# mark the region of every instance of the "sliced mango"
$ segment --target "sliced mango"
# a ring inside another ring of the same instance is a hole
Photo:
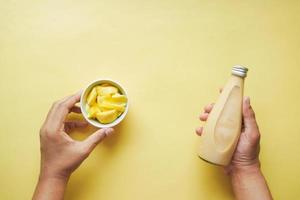
[[[96,116],[98,121],[105,124],[113,122],[118,116],[118,114],[116,110],[109,110],[107,111],[106,111],[98,113],[97,114]]]
[[[88,108],[88,118],[93,119],[95,119],[96,118],[98,113],[102,113],[101,112],[100,108],[96,105],[93,106]]]
[[[117,88],[113,86],[97,86],[96,88],[98,95],[105,96],[114,94],[118,93],[118,88]]]
[[[101,95],[97,96],[97,104],[99,105],[104,102],[107,101],[111,101],[111,96],[99,96]]]
[[[99,96],[101,95],[97,96],[97,103],[98,105],[104,102],[105,98],[105,96]]]
[[[118,111],[117,113],[118,115],[118,118],[123,112]]]
[[[95,86],[91,91],[87,98],[86,110],[87,110],[89,119],[97,119],[100,123],[106,123],[104,124],[110,123],[117,119],[125,110],[127,102],[127,97],[124,95],[119,93],[119,89],[114,86],[107,84],[103,84],[101,85]]]
[[[97,93],[96,88],[94,87],[89,94],[87,98],[87,103],[88,105],[92,105],[96,103]]]
[[[121,105],[113,103],[107,102],[106,101],[100,104],[97,105],[101,108],[99,109],[105,109],[112,110],[112,109],[122,112],[124,112],[125,108],[125,106],[123,105]]]
[[[127,97],[124,95],[122,95],[118,93],[117,94],[113,94],[111,97],[111,101],[115,103],[122,104],[126,104],[127,102]]]
[[[121,95],[117,93],[118,94],[115,94],[111,96],[110,95],[104,96],[97,96],[97,103],[99,104],[103,104],[101,103],[107,102],[121,105],[125,106],[127,102],[127,99],[125,95]]]

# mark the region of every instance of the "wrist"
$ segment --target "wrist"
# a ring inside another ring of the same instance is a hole
[[[53,172],[55,171],[49,170],[41,169],[37,185],[32,199],[45,199],[43,198],[50,199],[63,199],[64,192],[65,190],[70,176],[63,175],[59,173]]]
[[[260,166],[260,162],[258,161],[253,163],[252,163],[248,165],[240,165],[238,164],[230,166],[229,176],[230,175],[232,177],[236,175],[240,176],[243,175],[251,175],[260,174],[261,172]]]
[[[262,176],[261,170],[259,165],[249,165],[245,166],[234,166],[230,172],[229,174],[231,181],[233,187],[235,191],[243,191],[245,190],[258,181],[261,180]],[[241,198],[236,198],[239,199]]]
[[[69,179],[71,174],[70,173],[62,172],[51,169],[46,168],[42,168],[40,171],[39,179],[42,180],[56,180],[64,182],[67,182]]]
[[[230,173],[230,177],[234,194],[236,199],[269,199],[271,200],[272,198],[271,194],[268,188],[266,181],[260,168],[260,163],[258,162],[252,165],[234,166]]]

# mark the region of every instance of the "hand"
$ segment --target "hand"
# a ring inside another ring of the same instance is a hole
[[[230,164],[224,168],[226,172],[230,175],[232,186],[236,199],[241,200],[250,200],[254,199],[271,200],[272,196],[265,179],[260,169],[259,152],[259,148],[260,134],[257,123],[256,124],[255,114],[251,106],[249,97],[245,97],[243,101],[242,113],[243,121],[241,133],[234,153]],[[200,121],[207,121],[209,114],[213,108],[213,103],[205,107],[203,112],[200,116]],[[203,131],[203,127],[196,128],[196,132],[200,137]]]
[[[68,178],[71,174],[88,156],[100,141],[114,132],[112,128],[98,130],[87,138],[85,141],[75,141],[65,132],[67,132],[74,128],[87,126],[87,121],[80,121],[66,122],[65,119],[69,112],[81,113],[80,109],[74,105],[80,100],[80,93],[77,93],[54,103],[48,114],[48,115],[43,125],[40,130],[41,156],[41,169],[40,176]]]
[[[80,109],[74,105],[80,100],[81,91],[78,94],[72,95],[54,103],[48,114],[46,119],[40,131],[41,155],[41,166],[39,179],[32,199],[37,200],[63,200],[65,189],[69,178],[71,174],[88,156],[100,141],[101,141],[107,136],[111,135],[113,131],[111,128],[98,130],[83,141],[75,141],[66,133],[74,128],[87,126],[87,121],[65,121],[67,115],[70,112],[80,113]]]
[[[233,155],[231,163],[225,167],[225,171],[230,174],[234,171],[250,170],[254,170],[259,169],[260,165],[259,158],[258,159],[259,152],[259,148],[260,134],[257,123],[256,124],[255,114],[251,106],[249,97],[245,97],[243,103],[243,110],[242,108],[243,116],[243,123],[240,137],[235,151]],[[200,121],[206,121],[210,113],[213,108],[213,103],[205,107],[203,112],[200,116]],[[196,128],[196,132],[200,137],[203,131],[203,127]]]

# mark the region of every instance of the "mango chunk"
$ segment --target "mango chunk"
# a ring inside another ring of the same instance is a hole
[[[114,86],[105,83],[105,84],[98,85],[94,87],[88,95],[87,100],[86,109],[88,114],[88,118],[97,120],[98,121],[105,124],[110,123],[117,119],[125,110],[127,102],[127,97],[124,95],[119,93],[119,89]]]
[[[111,97],[109,96],[99,96],[101,95],[97,96],[97,104],[99,105],[104,102],[106,101],[110,101]]]
[[[96,116],[98,121],[105,124],[113,122],[118,116],[118,114],[116,110],[109,110],[107,111],[106,111],[98,113],[97,114]]]
[[[95,119],[97,115],[97,114],[101,112],[100,108],[96,105],[93,106],[88,108],[88,118],[93,119]]]
[[[96,88],[93,88],[89,94],[87,98],[87,103],[88,105],[92,105],[96,103],[97,93]]]
[[[126,104],[127,102],[127,97],[125,95],[117,94],[119,93],[112,95],[111,99],[113,103],[114,102],[120,104]]]
[[[97,86],[96,88],[98,95],[105,96],[114,94],[118,93],[118,88],[117,88],[113,86]]]
[[[125,106],[123,105],[121,105],[113,103],[107,102],[106,101],[100,104],[98,104],[101,110],[102,109],[106,109],[110,110],[108,109],[112,109],[122,112],[124,112],[125,108]]]

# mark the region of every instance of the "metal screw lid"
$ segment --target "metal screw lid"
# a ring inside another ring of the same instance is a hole
[[[232,74],[235,75],[239,76],[243,78],[247,76],[247,74],[248,68],[238,65],[237,65],[233,67],[232,70]]]

